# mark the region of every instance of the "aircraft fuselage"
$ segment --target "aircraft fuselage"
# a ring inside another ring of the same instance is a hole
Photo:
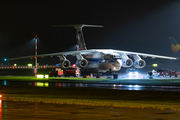
[[[99,69],[101,71],[109,71],[111,69],[113,71],[119,71],[121,68],[122,62],[121,64],[121,59],[120,55],[113,53],[115,54],[109,54],[103,53],[97,52],[99,53],[87,55],[83,55],[84,58],[88,61],[88,65],[87,68],[92,68]]]

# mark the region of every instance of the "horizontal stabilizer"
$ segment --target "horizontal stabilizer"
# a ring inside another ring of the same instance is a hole
[[[53,25],[50,27],[74,27],[76,30],[77,34],[76,35],[77,41],[77,45],[78,45],[80,49],[78,50],[87,50],[85,42],[82,31],[83,26],[84,27],[104,27],[100,25],[93,25],[79,24],[74,24],[72,25]]]
[[[105,26],[97,25],[93,25],[79,24],[74,24],[72,25],[53,25],[50,27],[81,27],[79,28],[86,27],[103,27]]]

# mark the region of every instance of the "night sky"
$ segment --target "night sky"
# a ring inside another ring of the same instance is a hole
[[[41,0],[35,1],[31,0],[25,1],[7,1],[0,1],[0,55],[1,59],[8,58],[31,55],[34,55],[34,44],[33,37],[37,34],[39,38],[38,43],[38,54],[58,52],[69,50],[76,44],[76,32],[74,28],[53,28],[49,26],[53,25],[82,24],[80,23],[98,25],[103,25],[103,28],[83,28],[84,38],[88,49],[94,49],[103,48],[132,51],[146,53],[176,57],[180,55],[180,53],[174,54],[170,48],[170,41],[168,37],[173,36],[180,44],[180,1],[176,0],[158,0],[154,1],[150,0],[113,0],[105,2],[104,0],[63,0]],[[39,60],[40,64],[46,64],[50,61],[50,64],[54,64],[58,62],[58,58],[51,58],[51,60],[43,61],[44,60]],[[28,60],[24,60],[23,64],[31,61]]]

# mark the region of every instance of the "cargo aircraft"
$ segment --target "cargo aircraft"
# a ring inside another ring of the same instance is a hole
[[[91,49],[87,50],[83,35],[82,28],[85,27],[104,27],[102,26],[96,25],[76,24],[74,25],[54,25],[51,27],[73,27],[76,29],[77,35],[76,34],[77,42],[77,47],[78,47],[77,51],[71,51],[54,53],[37,55],[26,56],[22,57],[13,58],[7,59],[10,60],[23,59],[27,58],[31,58],[51,56],[55,56],[59,57],[60,61],[59,66],[62,68],[66,68],[70,67],[71,63],[66,57],[68,55],[75,55],[77,59],[76,64],[77,67],[82,68],[91,69],[95,69],[99,71],[97,72],[115,71],[119,71],[122,67],[128,68],[129,67],[141,68],[145,67],[146,63],[141,57],[145,58],[147,57],[156,58],[171,59],[175,60],[178,58],[173,57],[163,56],[150,54],[135,52],[125,51],[121,50],[107,49]]]

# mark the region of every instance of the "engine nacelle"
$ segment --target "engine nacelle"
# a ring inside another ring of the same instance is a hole
[[[125,53],[121,53],[120,55],[122,59],[122,66],[125,67],[131,67],[133,64],[133,62]]]
[[[88,61],[87,60],[83,58],[84,59],[80,59],[76,61],[76,66],[79,67],[86,67],[88,65]]]
[[[61,63],[59,64],[61,68],[68,68],[71,64],[69,60],[66,59],[59,62]]]
[[[134,61],[133,66],[136,68],[141,68],[145,67],[146,63],[143,59],[139,59],[139,60]]]
[[[125,67],[131,67],[133,65],[133,61],[129,58],[123,60],[122,58],[122,66]]]
[[[133,55],[134,61],[133,66],[136,68],[141,68],[145,67],[146,63],[143,59],[139,58],[141,57],[135,54]]]

